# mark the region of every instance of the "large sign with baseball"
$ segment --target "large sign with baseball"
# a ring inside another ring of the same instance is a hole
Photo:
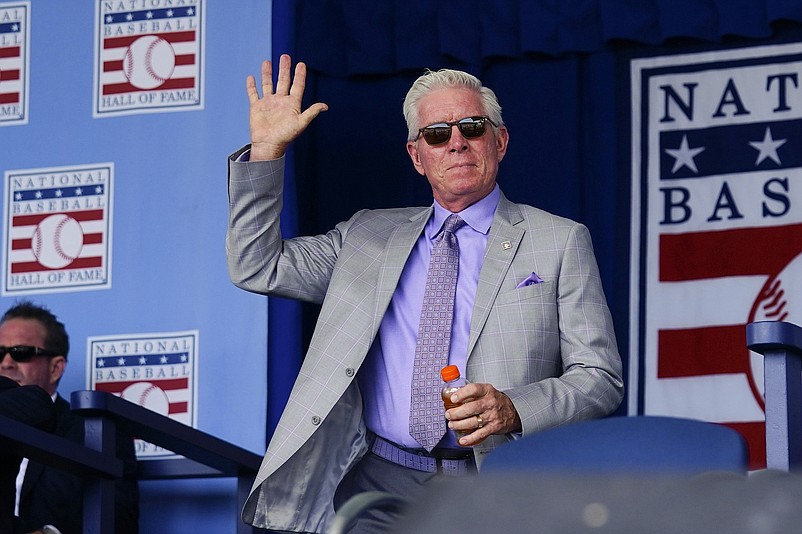
[[[765,467],[765,449],[762,359],[745,348],[745,325],[754,320],[785,320],[802,324],[802,88],[802,44],[756,47],[688,55],[641,59],[632,61],[632,236],[631,283],[630,412],[691,417],[735,427],[748,439],[752,468]]]
[[[112,199],[114,167],[112,162],[68,167],[6,171],[4,192],[3,261],[2,295],[22,295],[38,293],[103,289],[111,287],[111,255]]]
[[[178,2],[171,0],[150,0],[146,2],[125,2],[117,0],[98,0],[96,6],[95,79],[94,117],[103,117],[135,113],[196,110],[204,108],[203,74],[204,70],[205,4],[203,0],[189,0]]]
[[[108,392],[189,426],[196,427],[197,423],[197,376],[198,330],[152,334],[136,334],[109,336],[94,336],[87,339],[87,381],[91,389]],[[137,456],[141,459],[158,459],[175,456],[172,452],[137,438],[136,443]]]

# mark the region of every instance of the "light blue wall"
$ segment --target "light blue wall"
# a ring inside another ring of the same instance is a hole
[[[92,118],[96,1],[31,0],[29,124],[0,127],[0,174],[15,170],[114,162],[112,283],[109,289],[0,297],[3,310],[22,296],[46,305],[66,323],[73,343],[67,371],[59,390],[66,398],[72,390],[87,389],[86,340],[92,336],[197,330],[199,334],[197,381],[197,427],[260,454],[265,446],[267,319],[266,299],[239,290],[230,283],[226,269],[224,241],[227,215],[226,156],[248,141],[246,74],[258,74],[261,59],[271,57],[271,4],[270,0],[205,1],[205,110]],[[233,532],[236,510],[234,481],[142,483],[142,532]],[[126,0],[125,4],[159,4],[158,0]],[[171,0],[176,7],[186,2]]]

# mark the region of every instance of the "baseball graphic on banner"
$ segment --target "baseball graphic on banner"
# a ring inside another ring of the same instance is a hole
[[[769,278],[756,299],[748,322],[765,321],[787,321],[798,324],[802,324],[802,311],[798,308],[802,300],[798,297],[802,284],[802,253],[794,258],[776,274]],[[750,351],[750,373],[748,377],[751,389],[760,406],[764,408],[764,357],[760,354]]]
[[[79,255],[83,246],[83,231],[79,223],[73,218],[64,214],[55,214],[45,218],[36,226],[32,238],[32,248],[34,255],[39,263],[46,268],[57,269],[65,267],[74,261]]]
[[[165,416],[169,416],[169,400],[165,392],[158,386],[149,382],[137,382],[130,385],[123,390],[121,394],[121,398]]]
[[[175,65],[175,52],[171,44],[165,40],[155,35],[147,35],[137,39],[130,45],[123,58],[123,69],[130,83],[138,89],[147,90],[159,87],[172,76]]]

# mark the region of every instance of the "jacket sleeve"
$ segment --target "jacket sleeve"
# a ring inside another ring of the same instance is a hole
[[[243,161],[243,155],[249,148],[245,147],[229,157],[228,189],[229,199],[229,212],[226,247],[229,275],[235,285],[248,291],[317,303],[322,302],[341,246],[345,227],[343,224],[323,235],[283,240],[280,225],[280,217],[283,205],[284,157],[276,160],[253,162]]]

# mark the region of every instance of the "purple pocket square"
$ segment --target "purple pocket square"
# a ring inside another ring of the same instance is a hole
[[[543,281],[536,273],[532,272],[529,276],[517,285],[516,288],[519,288],[536,284],[542,283]]]

